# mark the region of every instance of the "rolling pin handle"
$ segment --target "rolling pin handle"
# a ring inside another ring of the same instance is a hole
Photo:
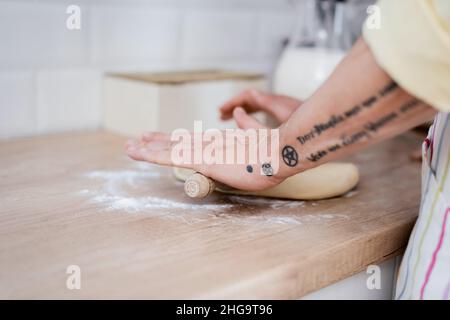
[[[213,180],[205,176],[200,173],[196,172],[187,177],[184,184],[184,190],[187,195],[192,198],[204,198],[208,196],[213,192],[215,188],[215,184]]]

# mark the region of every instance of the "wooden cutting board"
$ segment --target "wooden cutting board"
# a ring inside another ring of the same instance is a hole
[[[133,162],[124,155],[122,137],[106,133],[75,133],[4,142],[0,144],[0,298],[293,298],[297,298],[363,270],[367,265],[380,262],[401,253],[405,246],[419,208],[420,190],[419,178],[420,164],[409,160],[408,153],[421,143],[411,134],[396,138],[350,158],[361,168],[361,183],[348,196],[322,201],[297,202],[239,196],[215,195],[203,202],[195,201],[184,196],[182,185],[171,177],[170,170]],[[81,271],[81,290],[68,290],[66,269],[71,265],[78,265]]]

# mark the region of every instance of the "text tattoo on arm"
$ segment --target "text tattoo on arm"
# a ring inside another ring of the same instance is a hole
[[[421,102],[416,99],[411,99],[399,107],[397,111],[391,112],[363,125],[363,128],[356,131],[348,135],[341,136],[340,141],[322,149],[309,154],[306,159],[312,162],[317,162],[331,153],[336,152],[348,146],[350,146],[365,139],[371,139],[373,134],[386,125],[397,119],[403,114],[408,112],[418,106]],[[346,120],[355,116],[361,112],[372,107],[376,102],[394,92],[398,87],[397,83],[392,81],[381,89],[374,95],[366,99],[359,104],[345,111],[339,115],[332,115],[328,121],[314,125],[312,129],[304,135],[297,137],[297,139],[302,145],[318,136],[328,129],[335,127]],[[293,167],[298,164],[299,158],[297,151],[291,146],[287,145],[282,150],[282,156],[284,163],[288,166]]]
[[[403,114],[413,109],[420,104],[420,101],[413,99],[400,106],[399,111],[394,111],[382,116],[375,120],[367,123],[363,127],[363,128],[349,135],[345,135],[341,137],[341,141],[326,148],[327,149],[318,150],[311,154],[306,157],[309,161],[314,162],[318,161],[326,156],[330,153],[336,152],[342,148],[352,145],[364,139],[371,139],[373,134],[377,133],[381,128],[387,125],[397,119]]]
[[[321,134],[329,129],[334,128],[343,122],[361,113],[363,110],[371,108],[378,100],[390,94],[395,91],[398,87],[397,83],[392,81],[384,87],[376,94],[367,98],[359,104],[351,107],[351,108],[338,115],[332,115],[327,121],[315,124],[312,129],[303,135],[296,138],[302,145],[311,140],[321,135]]]

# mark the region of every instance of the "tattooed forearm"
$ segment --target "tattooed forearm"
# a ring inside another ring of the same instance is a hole
[[[395,82],[393,81],[379,91],[379,95],[382,97],[383,97],[387,95],[398,88],[398,84]]]
[[[371,137],[370,134],[370,133],[363,129],[364,130],[358,131],[356,132],[347,137],[347,136],[344,135],[342,138],[342,146],[349,146],[364,139],[364,138],[368,139]]]
[[[312,162],[316,162],[323,158],[330,153],[336,152],[347,146],[349,146],[365,138],[369,139],[371,134],[364,129],[354,133],[349,136],[342,136],[341,141],[330,146],[326,149],[318,150],[317,152],[311,153],[308,157],[307,155],[307,160]]]
[[[325,150],[318,150],[317,152],[313,153],[310,154],[307,158],[309,161],[314,162],[318,161],[327,155],[329,153]]]
[[[318,136],[323,132],[331,128],[335,128],[337,125],[345,120],[345,116],[340,116],[332,115],[328,121],[323,123],[316,124],[312,130],[306,134],[297,138],[298,141],[302,144]]]
[[[405,113],[416,107],[420,104],[420,101],[415,99],[405,103],[402,107],[401,105],[400,111],[403,113]]]
[[[364,101],[362,102],[362,106],[366,108],[369,108],[375,104],[376,101],[377,103],[378,98],[377,96],[374,96],[370,97]]]
[[[388,114],[376,120],[377,121],[367,123],[365,126],[366,129],[373,132],[377,132],[380,128],[391,122],[397,118],[398,118],[398,113],[396,112],[392,112]]]
[[[325,122],[316,124],[310,131],[300,136],[296,138],[302,145],[311,140],[321,135],[325,131],[335,127],[346,120],[355,116],[361,113],[364,109],[368,109],[372,107],[379,99],[385,97],[393,92],[399,87],[395,82],[391,82],[379,91],[377,95],[374,95],[366,99],[359,105],[354,106],[349,109],[345,111],[340,115],[333,115]]]
[[[398,107],[398,111],[394,111],[387,114],[373,121],[364,124],[362,129],[353,133],[349,135],[343,135],[338,143],[335,143],[329,146],[324,149],[318,150],[308,155],[306,159],[312,162],[316,162],[322,159],[331,153],[336,152],[344,148],[352,145],[360,141],[372,139],[375,134],[382,128],[387,125],[396,120],[404,114],[411,110],[420,105],[420,101],[413,99]]]

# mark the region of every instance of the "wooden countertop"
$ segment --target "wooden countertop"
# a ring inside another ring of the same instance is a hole
[[[173,180],[168,169],[132,162],[123,153],[124,138],[106,133],[75,133],[17,140],[0,143],[0,298],[296,298],[364,270],[367,265],[383,261],[402,252],[418,212],[420,193],[419,180],[420,164],[409,161],[408,152],[419,145],[419,140],[411,134],[383,143],[352,158],[360,167],[362,175],[357,189],[344,197],[321,201],[297,202],[223,195],[215,195],[204,203],[188,199],[183,193],[182,184]],[[66,285],[66,267],[77,264],[81,269],[81,290],[67,290]]]

